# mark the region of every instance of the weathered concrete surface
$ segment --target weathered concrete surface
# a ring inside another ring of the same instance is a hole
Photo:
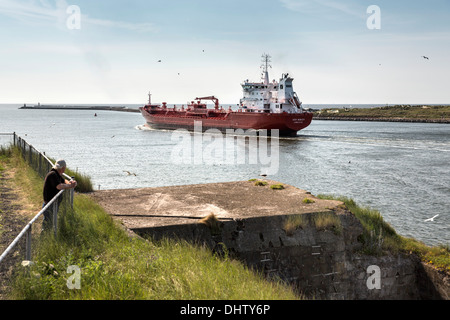
[[[284,280],[305,296],[321,299],[448,299],[448,279],[435,274],[422,265],[416,256],[401,254],[376,257],[359,254],[362,243],[358,240],[363,232],[361,222],[338,201],[317,199],[306,191],[288,185],[282,190],[271,190],[270,185],[279,183],[265,179],[268,185],[256,187],[254,182],[249,181],[137,189],[96,191],[92,195],[108,212],[123,223],[126,228],[142,236],[157,240],[166,237],[174,237],[205,244],[218,253],[225,248],[235,258],[239,259],[250,267],[264,272],[267,276]],[[324,213],[332,215],[339,228],[317,226],[315,220]],[[220,221],[218,230],[210,228],[199,221],[212,213],[216,214]],[[370,288],[370,266],[379,267],[378,281],[381,288]],[[287,223],[294,214],[302,217],[303,223],[288,232]],[[303,204],[303,198],[313,199],[314,203]]]
[[[252,218],[328,211],[342,203],[341,201],[315,199],[309,192],[284,184],[285,190],[270,190],[270,185],[279,183],[271,180],[265,180],[268,184],[264,186],[255,186],[255,182],[245,181],[191,185],[148,188],[97,191],[91,196],[102,205],[107,212],[123,222],[126,227],[132,230],[136,228],[142,229],[173,225],[196,223],[200,219],[213,213],[221,220],[244,219]],[[302,200],[307,197],[314,198],[314,203],[304,204]]]

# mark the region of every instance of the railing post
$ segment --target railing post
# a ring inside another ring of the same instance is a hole
[[[26,236],[26,253],[25,260],[31,261],[31,253],[32,235],[32,226],[31,224],[27,231]]]
[[[74,195],[74,188],[73,188],[71,189],[70,190],[70,201],[71,209],[73,209]]]
[[[54,234],[56,238],[57,232],[57,219],[58,205],[57,203],[59,199],[58,199],[52,204],[53,218],[53,224]]]
[[[42,176],[42,156],[39,152],[38,154],[38,173],[41,178]]]
[[[25,140],[23,139],[21,139],[21,151],[23,159],[26,160],[26,155],[25,144]]]

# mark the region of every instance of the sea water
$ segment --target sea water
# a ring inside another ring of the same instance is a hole
[[[278,169],[267,178],[308,190],[313,194],[327,194],[353,198],[358,204],[379,210],[385,220],[394,227],[399,234],[417,239],[431,245],[450,244],[450,124],[338,121],[323,121],[313,120],[310,126],[299,132],[298,137],[278,138]],[[260,177],[263,165],[259,163],[228,161],[205,161],[198,163],[180,160],[174,152],[180,143],[173,131],[149,130],[144,126],[144,119],[139,113],[108,111],[80,110],[35,110],[19,109],[20,105],[0,105],[0,132],[15,132],[39,150],[54,158],[65,158],[70,168],[89,175],[93,181],[94,189],[115,189],[166,186],[246,180]],[[248,151],[248,146],[244,143],[233,148],[236,157],[242,152]],[[10,142],[12,138],[0,135],[0,144]],[[201,143],[208,144],[212,139],[200,139]],[[435,221],[424,221],[436,215]]]

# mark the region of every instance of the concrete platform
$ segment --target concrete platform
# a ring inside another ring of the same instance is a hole
[[[318,199],[308,192],[289,185],[283,184],[285,189],[279,190],[274,190],[269,187],[280,182],[263,179],[259,180],[268,182],[266,186],[256,186],[254,181],[245,181],[218,183],[177,186],[95,191],[91,196],[102,205],[108,213],[121,221],[129,230],[184,224],[196,223],[213,212],[221,221],[251,218],[258,217],[308,213],[329,211],[343,202],[338,201]],[[302,202],[305,197],[313,199],[314,203],[306,204]]]

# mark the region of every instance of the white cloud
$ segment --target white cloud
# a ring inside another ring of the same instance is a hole
[[[366,12],[366,8],[362,6],[356,2],[350,1],[352,2],[339,0],[340,1],[320,0],[279,0],[283,5],[283,6],[289,10],[304,13],[306,14],[319,15],[322,17],[334,18],[333,17],[332,13],[337,12],[363,19],[367,18]],[[329,12],[327,13],[324,11],[330,11],[331,8],[331,15]]]
[[[47,0],[32,1],[4,0],[0,0],[0,15],[5,15],[25,23],[34,24],[57,24],[62,27],[66,28],[66,21],[69,16],[66,11],[69,5],[65,0],[55,0],[53,5]],[[157,30],[156,26],[152,23],[147,22],[141,23],[133,23],[122,21],[118,21],[91,17],[83,12],[83,8],[81,8],[81,21],[82,25],[94,25],[109,28],[116,28],[139,32],[156,32]]]
[[[29,2],[27,3],[18,1],[6,0],[0,0],[0,13],[9,16],[18,20],[27,21],[53,21],[58,18],[58,10],[49,6],[48,2],[41,2],[41,5],[38,5],[34,2]]]
[[[156,26],[152,23],[147,22],[141,23],[130,23],[121,21],[117,21],[101,19],[89,18],[88,16],[84,16],[83,23],[85,23],[99,26],[116,28],[125,29],[132,31],[143,32],[153,32],[157,31]]]

